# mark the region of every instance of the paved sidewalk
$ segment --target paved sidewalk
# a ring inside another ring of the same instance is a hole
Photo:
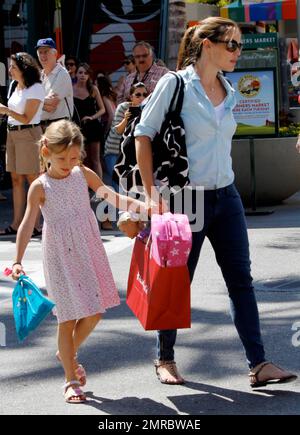
[[[152,362],[154,357],[155,333],[144,331],[125,304],[126,284],[132,246],[131,241],[117,233],[103,234],[103,240],[123,303],[119,307],[109,310],[80,353],[80,359],[87,369],[88,379],[87,390],[88,404],[73,406],[65,404],[62,395],[63,372],[55,358],[56,344],[56,320],[51,315],[22,345],[17,342],[11,310],[11,292],[13,282],[0,274],[0,321],[6,325],[6,347],[0,347],[1,383],[0,414],[87,414],[110,415],[140,415],[271,414],[300,414],[300,380],[290,384],[269,387],[254,391],[248,387],[247,370],[241,345],[229,316],[229,303],[223,280],[209,243],[205,242],[193,284],[192,299],[192,328],[179,331],[176,352],[176,360],[181,371],[188,381],[185,386],[170,386],[160,384],[156,379]],[[280,365],[299,373],[300,340],[292,328],[300,325],[300,193],[282,205],[275,207],[275,213],[269,216],[249,217],[248,222],[253,274],[257,288],[262,330],[268,358]],[[31,239],[24,263],[27,271],[39,284],[44,285],[41,270],[41,243],[39,239]],[[15,246],[15,238],[2,238],[0,242],[0,269],[11,263]],[[9,204],[0,202],[0,223],[9,223]]]

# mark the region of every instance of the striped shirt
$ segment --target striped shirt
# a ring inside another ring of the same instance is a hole
[[[118,134],[115,127],[124,119],[125,113],[126,111],[129,107],[130,103],[128,102],[123,102],[117,106],[115,113],[110,130],[105,143],[104,155],[111,154],[116,154],[118,155],[120,151],[120,143],[122,138],[122,134]]]
[[[122,84],[119,92],[117,100],[118,104],[128,100],[131,86],[133,85],[135,81],[144,83],[147,90],[148,94],[152,93],[159,79],[169,71],[166,67],[162,67],[157,65],[154,63],[146,73],[145,73],[142,79],[138,78],[140,77],[138,72],[135,72],[128,75]]]

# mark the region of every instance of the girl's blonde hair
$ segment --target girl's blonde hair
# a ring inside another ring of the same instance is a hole
[[[240,30],[238,24],[232,20],[221,17],[209,17],[200,22],[199,24],[187,29],[182,39],[179,49],[177,64],[177,69],[185,69],[188,65],[193,64],[200,58],[204,39],[216,40],[222,38],[223,36],[230,35],[236,30]]]
[[[74,146],[79,146],[82,159],[84,156],[84,139],[79,127],[74,123],[70,121],[66,120],[60,120],[50,124],[46,129],[39,142],[40,147],[40,151],[41,171],[46,173],[48,166],[47,158],[43,156],[43,147],[46,146],[51,153],[58,154]]]

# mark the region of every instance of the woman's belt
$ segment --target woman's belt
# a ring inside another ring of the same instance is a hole
[[[39,126],[40,124],[40,123],[38,124],[29,124],[17,125],[13,125],[9,124],[7,125],[7,129],[11,131],[16,130],[21,130],[29,128],[33,128]]]

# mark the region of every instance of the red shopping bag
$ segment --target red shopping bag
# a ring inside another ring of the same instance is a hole
[[[127,290],[127,304],[143,326],[145,330],[156,330],[186,328],[190,328],[191,324],[190,303],[190,280],[187,266],[171,267],[160,267],[151,256],[151,251],[150,244],[146,245],[143,241],[136,239],[132,255]]]

